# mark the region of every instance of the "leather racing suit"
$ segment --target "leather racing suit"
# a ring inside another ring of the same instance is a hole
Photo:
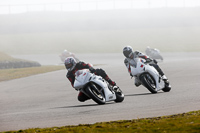
[[[71,83],[72,87],[74,87],[75,75],[76,71],[83,69],[88,69],[93,73],[100,76],[106,80],[110,85],[115,86],[116,84],[115,82],[111,80],[103,69],[94,69],[90,64],[86,64],[86,63],[81,61],[79,62],[78,62],[72,71],[68,71],[67,75],[66,76],[69,80]],[[78,96],[78,100],[82,102],[84,102],[84,101],[89,99],[89,97],[87,97],[84,93],[80,92]]]
[[[130,69],[129,65],[136,67],[136,61],[135,63],[134,58],[141,58],[145,59],[148,64],[149,62],[149,65],[153,66],[159,73],[161,76],[161,77],[165,75],[164,74],[163,72],[157,64],[157,61],[149,58],[148,56],[138,51],[134,51],[136,52],[133,52],[133,56],[132,60],[131,58],[125,58],[124,63],[128,70],[130,74],[130,76],[132,76],[129,69]],[[136,77],[135,79],[135,85],[138,86],[141,84],[137,79]]]

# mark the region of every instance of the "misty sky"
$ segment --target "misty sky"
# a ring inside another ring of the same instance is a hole
[[[0,14],[19,13],[34,11],[75,11],[96,10],[102,10],[121,9],[142,8],[153,8],[174,7],[195,7],[200,6],[200,1],[198,0],[0,0]]]
[[[134,45],[135,49],[139,50],[143,50],[148,46],[155,47],[163,51],[200,51],[200,4],[200,0],[119,0],[0,0],[0,50],[10,53],[41,53],[60,52],[64,49],[74,52],[120,52],[124,45]]]

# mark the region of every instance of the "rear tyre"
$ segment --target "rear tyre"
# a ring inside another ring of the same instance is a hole
[[[156,83],[154,79],[149,73],[144,73],[146,74],[142,74],[140,77],[140,79],[142,83],[150,92],[154,94],[157,93],[156,88]]]
[[[95,84],[91,83],[86,87],[85,92],[86,90],[86,92],[90,97],[92,99],[97,103],[101,105],[104,104],[105,104],[105,97],[103,93],[103,91],[101,91],[97,88]]]

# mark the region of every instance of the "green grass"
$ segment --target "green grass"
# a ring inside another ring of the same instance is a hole
[[[51,127],[53,128],[37,128],[22,130],[17,131],[13,131],[3,132],[6,133],[16,133],[20,132],[25,133],[64,133],[106,133],[156,133],[199,133],[200,131],[200,111],[192,111],[194,112],[190,112],[181,114],[167,116],[150,118],[146,118],[129,120],[114,121],[97,123],[93,124],[87,124],[75,126]]]
[[[0,69],[0,81],[12,80],[13,79],[25,77],[37,74],[49,72],[58,70],[65,69],[64,65],[62,66],[49,66],[33,67],[22,68],[8,69]],[[4,53],[0,52],[0,62],[3,61],[17,61],[22,59],[17,59],[10,56]]]
[[[38,74],[43,73],[59,70],[64,69],[66,68],[63,66],[42,66],[40,67],[33,67],[25,68],[9,69],[0,69],[0,81],[4,81],[14,79],[25,77]]]

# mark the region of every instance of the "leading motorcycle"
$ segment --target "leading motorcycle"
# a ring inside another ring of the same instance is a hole
[[[87,69],[81,69],[83,70],[78,70],[75,74],[75,78],[74,87],[75,89],[82,92],[94,101],[99,104],[104,104],[109,101],[122,102],[124,99],[124,95],[120,88],[117,88],[117,90],[114,90],[112,86],[105,80],[100,76],[98,76],[92,73]]]
[[[164,81],[161,77],[157,70],[143,59],[141,58],[136,58],[133,60],[137,63],[136,64],[135,66],[131,66],[129,63],[129,68],[128,68],[131,75],[135,77],[138,81],[142,83],[142,85],[148,89],[151,93],[156,93],[161,90],[165,92],[169,92],[171,89],[171,85],[164,82]]]

